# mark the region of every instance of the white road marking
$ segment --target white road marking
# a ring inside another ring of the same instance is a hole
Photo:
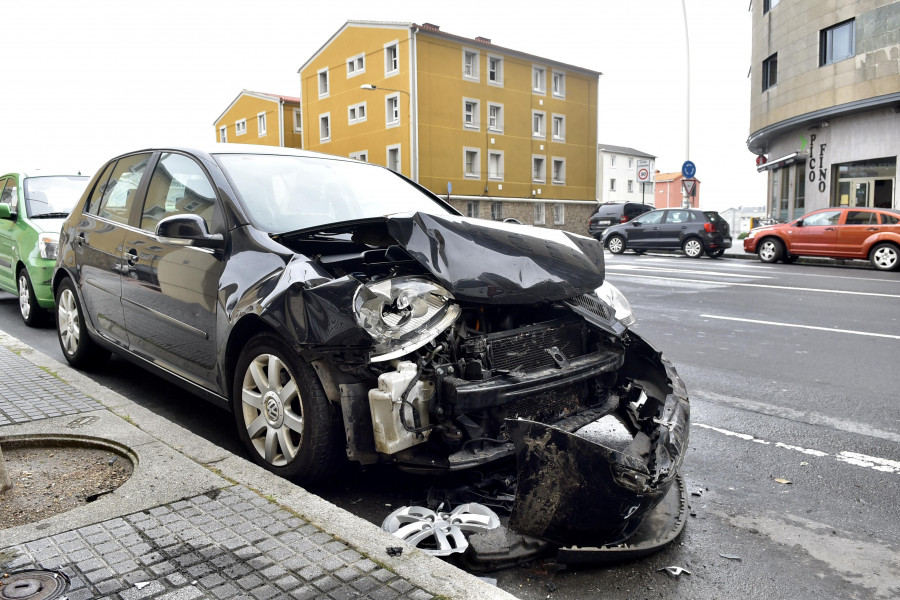
[[[900,462],[851,452],[843,451],[836,455],[813,449],[804,448],[780,442],[772,442],[761,439],[749,434],[736,432],[701,423],[693,422],[693,426],[717,432],[730,437],[734,437],[763,445],[770,445],[818,457],[831,457],[840,462],[860,467],[869,468],[881,472],[892,474],[900,474]]]
[[[896,298],[900,299],[900,295],[896,294],[891,294],[824,289],[760,284],[733,282],[719,282],[725,285],[758,288],[806,292],[812,292],[849,295],[892,298]],[[632,273],[625,272],[616,274],[621,276],[648,279],[668,281],[673,281],[672,278],[643,275]],[[717,283],[712,281],[685,279],[679,278],[677,281],[684,283],[693,283],[704,284]]]
[[[734,273],[712,270],[700,270],[680,269],[668,267],[658,267],[639,265],[617,265],[614,267],[606,269],[613,272],[624,271],[646,271],[670,273],[704,275],[728,277],[741,278],[747,278],[752,277],[755,279],[771,279],[774,277],[755,275],[749,275],[745,273]]]
[[[887,334],[835,328],[768,321],[743,318],[704,314],[699,317],[714,319],[774,326],[806,329],[829,332],[849,334],[900,340],[900,335]]]

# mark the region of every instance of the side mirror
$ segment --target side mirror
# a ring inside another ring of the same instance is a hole
[[[804,225],[803,219],[798,219],[795,224],[795,226],[799,227],[803,227]]]
[[[4,203],[0,203],[0,219],[8,219],[12,218],[12,214],[9,204]]]
[[[641,226],[642,224],[641,222],[632,220],[634,221],[632,221],[630,222],[632,226],[637,227]]]
[[[164,241],[171,244],[207,248],[220,248],[225,240],[222,234],[210,234],[204,221],[201,217],[191,214],[184,214],[164,218],[157,224],[156,235]]]

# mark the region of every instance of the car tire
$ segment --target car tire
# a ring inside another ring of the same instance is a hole
[[[96,344],[89,334],[86,325],[82,309],[72,280],[66,276],[57,287],[56,298],[57,335],[63,355],[70,364],[77,368],[91,368],[100,365],[109,358],[110,353]]]
[[[785,264],[792,264],[796,262],[799,258],[799,256],[795,255],[785,255],[782,259]]]
[[[888,243],[880,243],[873,247],[869,255],[869,259],[873,267],[878,270],[887,271],[895,270],[900,264],[900,249],[895,245]]]
[[[638,255],[641,255],[645,253],[647,251],[644,249],[634,249],[633,252]]]
[[[30,278],[25,267],[21,267],[19,271],[17,279],[20,313],[25,324],[30,327],[36,327],[45,323],[47,319],[48,315],[38,304]]]
[[[232,405],[239,436],[255,462],[276,474],[301,484],[315,483],[334,473],[338,468],[343,437],[338,429],[340,422],[312,367],[280,338],[270,333],[261,333],[250,339],[239,356],[233,376]]]
[[[700,258],[704,252],[704,247],[702,241],[695,237],[691,237],[683,242],[682,249],[689,258]]]
[[[625,239],[621,236],[617,235],[612,235],[607,241],[607,247],[611,253],[616,254],[621,254],[625,251],[626,247]]]
[[[759,242],[757,253],[760,261],[764,263],[775,263],[782,259],[784,252],[783,244],[779,240],[772,238],[766,238]]]
[[[718,258],[722,256],[724,254],[725,250],[722,248],[717,248],[719,249],[711,250],[707,251],[707,255],[711,258]]]

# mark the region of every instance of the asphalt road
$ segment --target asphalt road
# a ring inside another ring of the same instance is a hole
[[[900,598],[900,411],[895,372],[900,363],[900,273],[883,273],[853,266],[769,265],[733,258],[692,260],[682,256],[630,255],[607,256],[608,278],[627,295],[639,319],[635,329],[670,357],[688,386],[692,402],[691,444],[685,467],[692,515],[680,540],[657,554],[628,563],[583,569],[558,570],[544,560],[487,575],[520,598],[793,598]],[[224,447],[240,453],[231,416],[115,358],[92,377]],[[429,487],[440,483],[376,467],[314,492],[376,523],[398,506],[422,503]],[[27,329],[21,322],[14,297],[0,294],[0,328],[61,361],[54,329]],[[658,570],[677,565],[691,572],[676,579]]]

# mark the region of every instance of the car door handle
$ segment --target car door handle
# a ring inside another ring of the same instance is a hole
[[[74,241],[74,243],[78,246],[82,246],[86,244],[86,240],[84,232],[80,232],[76,237]]]
[[[870,227],[866,229],[869,231],[877,231],[880,229],[877,227]]]
[[[133,266],[137,263],[138,259],[137,253],[135,249],[131,249],[124,253],[123,256],[128,264],[129,266]]]
[[[834,227],[827,227],[826,226],[825,231],[836,231],[836,228]]]

